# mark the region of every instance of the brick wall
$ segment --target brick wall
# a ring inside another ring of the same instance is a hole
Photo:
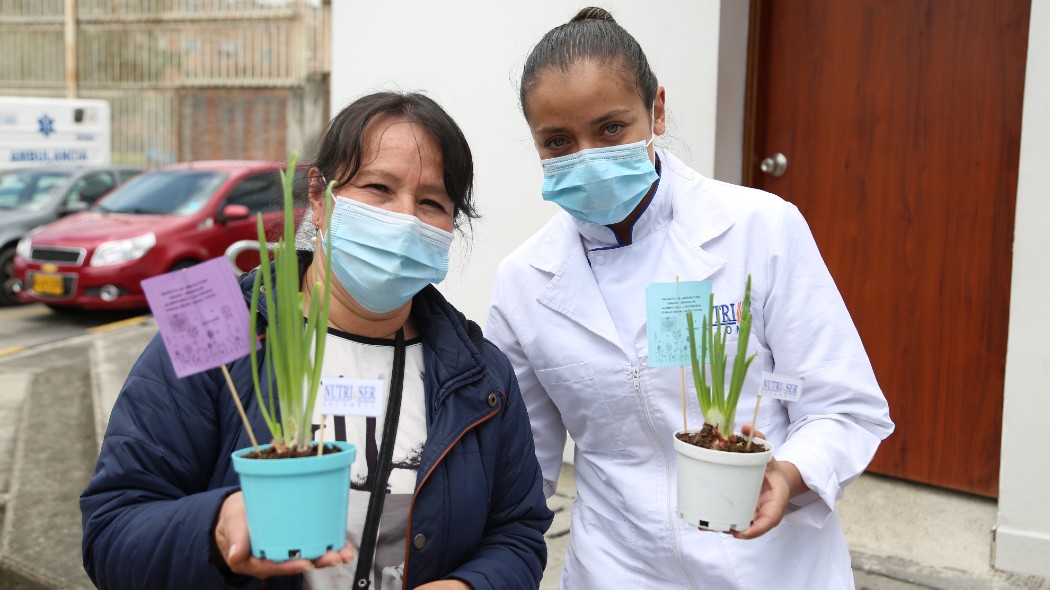
[[[291,91],[287,89],[238,88],[234,89],[189,89],[180,91],[177,97],[178,134],[177,143],[178,161],[214,159],[244,159],[283,160],[287,158],[288,107]]]

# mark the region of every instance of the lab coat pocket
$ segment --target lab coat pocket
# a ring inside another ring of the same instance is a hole
[[[540,370],[536,372],[537,377],[558,409],[568,432],[578,447],[583,451],[606,452],[623,450],[624,446],[618,425],[598,384],[590,363],[584,362],[566,366]]]
[[[574,501],[573,516],[578,518],[578,521],[572,523],[576,528],[589,531],[579,537],[583,539],[608,539],[615,542],[614,545],[622,548],[635,546],[637,534],[634,525],[628,522],[608,517],[578,498]]]
[[[606,516],[577,497],[573,505],[571,527],[561,587],[570,589],[613,588],[626,588],[643,590],[649,587],[646,569],[652,565],[645,561],[645,554],[638,550],[638,535],[636,527],[631,523]]]

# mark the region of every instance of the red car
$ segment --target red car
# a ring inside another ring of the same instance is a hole
[[[282,163],[259,161],[208,161],[177,164],[142,174],[101,199],[91,210],[71,215],[31,232],[19,242],[13,268],[20,285],[19,299],[42,302],[55,309],[114,309],[145,308],[146,300],[140,286],[141,280],[223,255],[228,246],[240,240],[256,240],[256,213],[262,213],[269,240],[280,236],[282,224],[282,188],[278,171],[284,168]],[[302,218],[306,198],[297,200],[296,223]]]

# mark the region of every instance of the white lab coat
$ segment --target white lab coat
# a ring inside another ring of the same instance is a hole
[[[649,367],[647,334],[643,323],[627,352],[588,261],[580,231],[600,232],[608,229],[580,224],[562,212],[500,264],[485,332],[512,361],[532,424],[547,496],[553,494],[559,477],[566,432],[575,440],[576,497],[561,586],[571,590],[599,588],[661,588],[837,589],[854,587],[848,549],[833,508],[844,487],[865,469],[881,440],[893,431],[888,409],[852,321],[799,211],[792,205],[770,194],[705,178],[660,149],[661,181],[646,215],[666,215],[661,238],[650,242],[661,248],[654,267],[624,274],[624,281],[643,291],[649,281],[712,280],[716,305],[740,302],[748,273],[752,274],[753,331],[749,347],[759,354],[750,371],[738,406],[737,425],[751,421],[762,370],[805,378],[801,400],[790,403],[764,397],[756,425],[775,446],[775,458],[796,465],[810,491],[792,500],[782,524],[759,539],[747,541],[690,527],[676,516],[675,456],[671,435],[682,426],[680,370],[676,367]],[[703,423],[687,369],[690,427]],[[730,335],[728,350],[735,351],[736,334]]]

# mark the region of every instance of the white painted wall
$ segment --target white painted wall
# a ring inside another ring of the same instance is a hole
[[[527,54],[547,30],[568,21],[580,8],[596,2],[545,0],[520,2],[406,0],[401,2],[332,2],[332,66],[331,85],[333,114],[358,96],[380,89],[423,90],[445,107],[464,130],[475,157],[478,207],[484,216],[464,238],[457,236],[450,275],[439,288],[470,318],[483,324],[497,264],[514,248],[544,224],[557,209],[538,194],[543,174],[518,102],[518,81]],[[652,0],[648,2],[603,0],[601,4],[641,43],[661,84],[665,86],[670,122],[668,138],[657,140],[706,176],[714,171],[715,105],[720,0]]]
[[[1050,482],[1050,456],[1037,442],[1046,432],[1046,419],[1050,412],[1050,317],[1046,309],[1050,300],[1050,233],[1045,229],[1050,218],[1050,166],[1050,41],[1050,0],[1033,0],[1031,8],[1017,198],[1003,418],[999,508],[994,566],[1000,569],[1050,577],[1050,503],[1046,500]],[[1035,443],[1036,449],[1024,448]]]

